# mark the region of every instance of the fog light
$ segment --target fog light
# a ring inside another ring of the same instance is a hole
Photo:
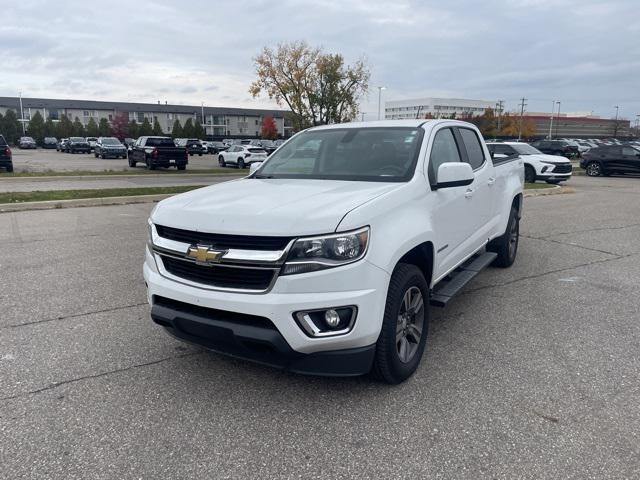
[[[336,311],[332,309],[330,309],[325,312],[324,319],[325,317],[325,323],[331,328],[335,328],[339,326],[341,321],[340,317]]]
[[[348,334],[352,329],[356,320],[357,310],[357,306],[342,306],[336,307],[294,312],[293,316],[297,323],[308,336],[313,337],[322,337]]]

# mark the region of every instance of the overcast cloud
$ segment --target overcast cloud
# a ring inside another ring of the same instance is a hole
[[[529,111],[549,111],[552,100],[562,100],[562,111],[589,111],[611,117],[619,104],[621,116],[632,119],[640,112],[640,10],[637,0],[602,1],[580,0],[457,0],[439,1],[317,0],[191,1],[113,0],[106,2],[59,0],[3,2],[0,29],[0,95],[16,95],[20,89],[24,96],[173,103],[218,106],[274,107],[268,99],[252,99],[247,90],[253,79],[253,58],[263,46],[297,38],[345,55],[349,62],[364,56],[372,69],[371,93],[361,106],[371,119],[377,107],[377,84],[389,87],[384,93],[386,100],[426,96],[449,96],[488,100],[505,99],[508,108],[515,109],[520,97],[527,97]]]

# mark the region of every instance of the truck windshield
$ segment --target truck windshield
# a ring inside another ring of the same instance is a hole
[[[365,127],[363,128],[343,128],[316,130],[309,130],[294,137],[273,154],[258,171],[254,178],[280,178],[327,179],[357,181],[406,182],[412,177],[420,147],[423,134],[423,129],[410,127]]]

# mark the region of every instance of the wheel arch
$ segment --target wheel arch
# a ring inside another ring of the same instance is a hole
[[[434,256],[434,247],[432,241],[426,241],[415,246],[402,255],[398,260],[394,268],[401,263],[412,264],[419,268],[423,274],[428,285],[430,286],[433,278]]]

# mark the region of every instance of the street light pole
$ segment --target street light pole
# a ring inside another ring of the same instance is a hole
[[[553,119],[554,117],[555,106],[556,100],[552,101],[552,107],[550,120],[549,135],[549,140],[553,139],[552,138]]]
[[[381,118],[381,92],[387,88],[383,86],[378,86],[379,93],[378,100],[378,120],[382,119]]]
[[[557,116],[558,118],[556,122],[555,133],[556,138],[558,135],[558,125],[560,121],[560,114],[561,102],[559,101],[557,102],[556,102],[558,106]]]
[[[617,137],[618,125],[618,117],[619,107],[617,104],[615,107],[616,110],[614,128],[614,139],[618,138]]]
[[[22,99],[22,93],[20,90],[19,94],[20,114],[20,121],[22,125],[23,135],[23,136],[26,135],[24,117],[24,113]]]

